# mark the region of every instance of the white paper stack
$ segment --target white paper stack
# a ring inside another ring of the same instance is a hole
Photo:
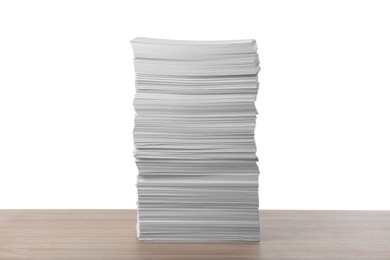
[[[260,69],[255,40],[215,41],[183,41],[142,38],[135,38],[132,43],[136,76],[136,92],[134,103],[136,113],[134,133],[135,157],[139,172],[137,185],[138,191],[138,238],[142,241],[259,241],[258,188],[258,172],[254,133],[256,118],[255,102],[258,90],[258,73]]]

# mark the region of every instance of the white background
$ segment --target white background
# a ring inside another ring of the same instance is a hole
[[[138,36],[174,39],[205,40],[243,39],[253,38],[257,40],[261,62],[260,89],[257,105],[259,113],[256,133],[260,172],[260,207],[264,209],[390,209],[390,14],[390,8],[386,1],[224,1],[66,1],[1,1],[0,6],[0,208],[135,208],[136,198],[135,182],[137,171],[134,161],[132,145],[134,78],[130,40]]]

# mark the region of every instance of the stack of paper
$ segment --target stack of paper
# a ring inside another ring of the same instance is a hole
[[[134,133],[135,157],[139,172],[137,185],[138,189],[138,225],[137,230],[139,240],[162,241],[259,241],[258,190],[258,172],[254,133],[256,118],[255,102],[258,90],[258,73],[260,69],[255,40],[217,41],[179,41],[144,38],[136,38],[131,42],[134,50],[134,60],[136,76],[136,92],[134,103],[136,113]]]

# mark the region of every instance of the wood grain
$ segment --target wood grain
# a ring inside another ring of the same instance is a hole
[[[161,259],[211,259],[215,260],[230,259],[381,259],[390,260],[390,211],[260,211],[261,231],[261,243],[163,243],[137,242],[135,230],[135,210],[0,210],[0,260],[26,259],[33,260],[68,260],[72,259],[89,260],[118,260],[133,259],[138,260]]]

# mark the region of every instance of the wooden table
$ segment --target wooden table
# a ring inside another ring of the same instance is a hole
[[[260,211],[261,227],[261,243],[141,243],[137,242],[135,231],[136,210],[0,210],[0,260],[26,259],[31,260],[66,260],[75,259],[80,260],[169,259],[173,260],[190,259],[296,259],[390,259],[390,211]]]

